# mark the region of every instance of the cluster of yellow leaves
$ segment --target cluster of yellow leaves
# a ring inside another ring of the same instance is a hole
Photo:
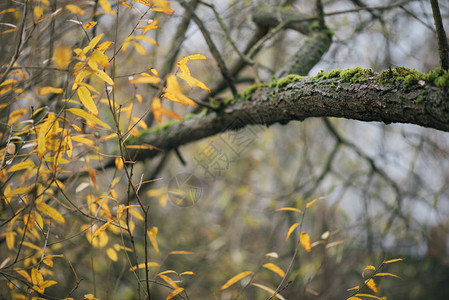
[[[377,272],[385,265],[405,260],[402,258],[398,258],[394,259],[383,261],[381,265],[377,269],[372,265],[366,265],[362,272],[362,277],[365,278],[365,273],[368,271],[373,271],[372,275],[367,279],[365,280],[362,286],[358,285],[348,289],[348,291],[357,291],[353,295],[346,299],[349,300],[361,300],[364,298],[376,299],[381,300],[386,300],[386,297],[380,297],[370,294],[362,293],[358,293],[364,285],[369,288],[374,293],[378,294],[379,290],[377,285],[375,281],[374,282],[374,277],[389,277],[400,278],[396,275],[391,273],[387,273]]]

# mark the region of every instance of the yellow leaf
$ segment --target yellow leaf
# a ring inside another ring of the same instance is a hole
[[[179,287],[174,280],[167,276],[166,275],[158,274],[158,276],[171,286],[176,289],[180,288]]]
[[[55,63],[57,68],[61,69],[65,69],[69,65],[72,60],[72,50],[70,47],[66,46],[57,46],[55,50],[53,55],[53,59]]]
[[[184,95],[178,83],[175,75],[169,75],[167,79],[167,88],[164,90],[165,94],[163,95],[166,99],[183,104],[184,105],[189,105],[196,106],[197,104],[191,99]]]
[[[95,145],[94,141],[90,140],[90,139],[79,136],[73,136],[70,138],[74,141],[84,144],[88,146],[93,146]]]
[[[190,271],[186,271],[179,274],[182,276],[183,275],[196,275],[194,272]]]
[[[9,115],[8,124],[8,125],[12,125],[13,124],[18,120],[26,113],[28,112],[28,109],[24,108],[19,109],[15,110]]]
[[[131,214],[138,219],[142,221],[144,221],[144,217],[142,215],[132,208],[129,208],[129,210],[130,214]]]
[[[162,120],[162,112],[161,110],[162,106],[160,98],[156,97],[154,97],[152,103],[152,111],[156,121],[159,122],[163,121]]]
[[[283,296],[276,292],[275,290],[268,287],[264,285],[256,283],[251,283],[252,286],[255,286],[270,293],[272,295],[276,294],[275,297],[281,300],[286,300]]]
[[[267,263],[262,266],[262,267],[266,268],[277,274],[282,278],[285,277],[285,273],[281,268],[276,265],[272,263]]]
[[[116,252],[113,248],[108,248],[106,252],[108,256],[112,261],[116,262],[118,260],[118,256]]]
[[[306,208],[309,208],[318,200],[324,199],[324,197],[318,197],[312,200],[306,204]]]
[[[150,241],[158,254],[160,252],[159,249],[156,238],[158,232],[158,228],[156,227],[152,227],[150,231],[149,229],[147,232],[150,239]]]
[[[365,283],[368,287],[368,288],[372,290],[373,292],[378,293],[378,289],[376,284],[374,280],[372,279],[368,279],[370,280],[366,280]]]
[[[34,9],[34,14],[36,18],[36,19],[40,19],[43,15],[44,11],[44,8],[41,6],[35,6]]]
[[[147,53],[145,49],[141,44],[137,42],[133,42],[133,44],[137,52],[141,55],[146,55]]]
[[[143,29],[143,34],[144,34],[153,29],[160,29],[160,27],[156,25],[159,21],[158,19],[152,21],[147,25],[139,27],[136,28],[139,29]]]
[[[364,300],[361,298],[352,296],[352,297],[347,298],[346,300]]]
[[[300,242],[303,247],[307,252],[311,252],[311,241],[309,235],[305,232],[301,232],[299,236],[299,238]]]
[[[109,125],[96,117],[81,109],[75,108],[71,108],[69,109],[68,109],[71,113],[84,119],[95,124],[97,124],[105,128],[110,129],[111,129]]]
[[[80,100],[87,109],[88,111],[97,116],[98,116],[98,111],[94,101],[93,102],[93,98],[91,96],[90,92],[86,87],[82,86],[80,86],[77,91],[78,97],[79,95]]]
[[[39,95],[43,96],[44,95],[51,93],[59,94],[63,93],[64,90],[61,88],[56,88],[47,86],[39,89]]]
[[[129,80],[129,83],[134,84],[140,84],[145,83],[156,84],[156,85],[160,82],[160,78],[159,78],[149,75],[150,76],[146,76],[134,78]]]
[[[54,208],[42,202],[38,202],[40,203],[36,203],[36,205],[37,209],[51,218],[58,222],[65,224],[65,219],[59,211],[58,211]]]
[[[228,288],[232,285],[239,281],[245,277],[254,273],[250,271],[244,271],[246,272],[242,272],[236,275],[230,279],[223,285],[221,286],[220,291],[222,291]]]
[[[153,6],[146,0],[132,0],[135,2],[143,4],[151,8]]]
[[[103,33],[100,34],[95,37],[90,41],[88,46],[83,49],[83,51],[85,54],[89,51],[93,49],[98,43],[102,37],[103,35]]]
[[[206,57],[202,54],[194,54],[183,58],[177,62],[177,66],[180,68],[181,72],[187,75],[190,75],[190,72],[186,65],[190,60],[206,59]]]
[[[112,42],[110,41],[107,41],[103,42],[99,45],[98,45],[96,49],[100,52],[103,53],[112,45]]]
[[[9,168],[8,172],[14,172],[25,169],[31,169],[35,167],[35,165],[33,161],[29,160],[25,160]]]
[[[106,13],[112,13],[111,6],[107,0],[99,0],[99,3]]]
[[[178,288],[174,290],[167,296],[166,300],[172,299],[173,298],[184,290],[184,288]]]
[[[185,81],[191,88],[194,86],[196,86],[200,88],[209,92],[210,92],[210,90],[204,83],[193,77],[187,74],[183,73],[177,75],[179,77]]]
[[[66,9],[75,14],[84,15],[85,13],[85,11],[79,7],[75,5],[69,4],[65,6]]]
[[[31,271],[31,280],[34,285],[39,285],[44,281],[41,273],[38,269],[34,268]]]
[[[405,258],[396,258],[398,259],[393,259],[385,261],[384,260],[384,264],[387,264],[396,262],[405,260]]]
[[[28,280],[28,282],[32,283],[30,282],[32,282],[32,278],[30,276],[25,270],[21,269],[14,269],[14,271],[21,275]]]
[[[286,236],[285,241],[287,241],[289,237],[293,232],[296,228],[296,227],[300,225],[300,223],[296,223],[292,225],[291,225]]]
[[[302,213],[302,211],[296,208],[290,207],[282,207],[284,208],[276,209],[275,212],[282,211],[292,211],[300,213]]]
[[[347,289],[347,291],[356,290],[358,290],[360,288],[358,284],[357,286],[355,286],[351,288]]]
[[[194,252],[186,251],[172,251],[168,253],[168,255],[181,254],[185,255],[189,255],[194,254]]]
[[[151,3],[155,6],[157,6],[157,8],[152,8],[151,10],[165,13],[166,14],[171,14],[175,12],[170,8],[170,2],[165,0],[151,0]]]
[[[107,83],[112,86],[114,86],[114,83],[112,79],[103,71],[99,70],[95,70],[95,75]]]
[[[18,31],[20,29],[16,28],[12,28],[14,29],[9,29],[2,32],[0,34],[1,35],[12,32]]]
[[[112,220],[110,220],[104,224],[99,228],[96,230],[92,237],[93,238],[95,238],[105,231],[109,225],[114,221]]]
[[[354,296],[365,297],[376,299],[382,300],[382,298],[369,294],[365,294],[359,293]]]
[[[92,21],[87,23],[83,26],[85,30],[87,30],[93,27],[98,23],[94,21]]]
[[[375,267],[371,265],[367,265],[362,272],[362,277],[364,277],[364,275],[365,271],[370,270],[371,270],[375,271],[376,269]]]
[[[0,15],[1,14],[12,12],[18,12],[18,10],[13,8],[8,8],[10,9],[7,9],[0,11]]]
[[[394,274],[390,273],[377,273],[373,276],[381,276],[379,277],[384,276],[392,276],[390,277],[400,278],[400,277]]]
[[[129,271],[132,271],[137,269],[141,269],[145,268],[146,264],[149,267],[160,267],[160,266],[158,263],[154,262],[148,262],[147,264],[143,263],[140,264],[129,269]]]

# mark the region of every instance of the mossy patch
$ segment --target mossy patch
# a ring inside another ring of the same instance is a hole
[[[431,71],[427,74],[413,69],[402,67],[397,67],[397,68],[386,70],[381,73],[379,77],[379,83],[386,83],[390,81],[403,83],[406,88],[418,83],[421,80],[434,85],[441,88],[445,87],[449,87],[449,72],[438,68]]]
[[[292,74],[291,74],[287,76],[273,81],[269,84],[269,87],[276,87],[278,88],[283,87],[293,82],[299,81],[300,80],[310,78],[307,76],[303,76]]]
[[[362,83],[367,81],[369,77],[376,75],[376,73],[371,69],[364,69],[360,67],[350,68],[341,70],[337,69],[329,71],[322,71],[314,77],[320,79],[325,79],[340,78],[347,82],[356,83]]]
[[[269,84],[265,83],[256,83],[246,88],[239,96],[242,98],[243,98],[248,101],[250,100],[253,93],[261,89],[261,88],[269,86]],[[230,102],[229,100],[228,102]],[[232,102],[232,99],[231,100]]]

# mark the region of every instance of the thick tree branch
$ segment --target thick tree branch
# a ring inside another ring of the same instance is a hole
[[[159,130],[154,130],[142,138],[142,142],[150,144],[160,149],[169,150],[191,142],[229,130],[236,130],[249,125],[270,125],[276,123],[285,124],[293,120],[304,120],[311,117],[331,117],[344,118],[365,121],[375,121],[388,123],[409,123],[449,132],[449,103],[446,89],[436,87],[432,83],[421,80],[415,84],[404,87],[404,83],[391,80],[386,82],[378,74],[374,74],[361,83],[353,83],[340,77],[331,79],[305,78],[293,75],[283,78],[272,84],[252,88],[235,98],[230,105],[220,111],[200,114],[181,123],[172,125]],[[157,155],[160,151],[154,150],[140,153],[136,158],[143,159]]]

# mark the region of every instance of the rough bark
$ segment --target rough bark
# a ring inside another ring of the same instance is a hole
[[[259,87],[238,96],[226,107],[218,111],[200,114],[184,121],[147,134],[141,142],[147,143],[161,149],[138,153],[137,159],[143,159],[152,157],[163,151],[167,151],[188,143],[229,130],[236,130],[249,125],[259,124],[268,126],[275,123],[285,124],[293,120],[303,120],[313,117],[331,117],[344,118],[365,121],[375,121],[388,123],[409,123],[449,132],[449,105],[447,89],[437,87],[424,81],[405,87],[403,83],[393,82],[380,83],[379,75],[374,75],[362,83],[352,83],[341,78],[326,79],[290,77],[290,79],[282,79],[273,84]]]

